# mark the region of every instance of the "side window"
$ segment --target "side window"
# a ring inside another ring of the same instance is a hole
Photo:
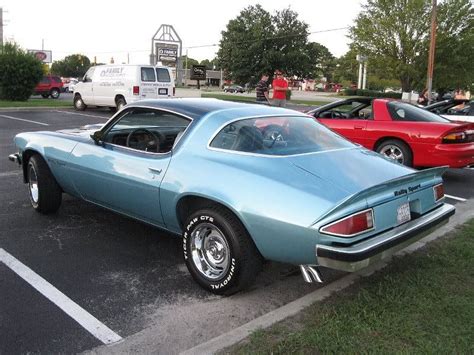
[[[185,130],[190,123],[190,120],[181,116],[171,113],[157,110],[137,108],[124,112],[122,116],[116,121],[106,134],[104,142],[122,146],[137,150],[155,153],[167,153],[171,150],[178,135]]]
[[[158,78],[158,82],[171,82],[171,80],[168,69],[164,68],[156,68],[156,73]]]
[[[50,83],[50,79],[47,77],[43,77],[40,83],[43,84],[48,84]]]
[[[83,81],[84,82],[92,82],[92,78],[95,68],[93,67],[91,67],[86,73],[84,76]]]
[[[153,68],[141,68],[141,80],[147,82],[155,82],[156,80],[155,76],[155,72]]]

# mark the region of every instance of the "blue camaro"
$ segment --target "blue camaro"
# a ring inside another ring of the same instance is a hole
[[[60,206],[63,192],[156,226],[182,236],[184,259],[191,275],[202,287],[216,294],[232,294],[253,283],[264,259],[300,265],[305,281],[322,281],[319,266],[348,271],[359,270],[417,240],[454,214],[454,207],[445,203],[441,176],[445,168],[435,168],[417,172],[351,143],[304,114],[285,109],[225,102],[212,99],[170,99],[138,102],[127,106],[102,126],[50,132],[21,133],[15,137],[18,153],[10,155],[9,159],[21,164],[33,209],[45,214],[55,212]]]

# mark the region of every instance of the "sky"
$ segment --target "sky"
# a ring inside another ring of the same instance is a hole
[[[131,64],[148,63],[151,50],[151,39],[162,23],[172,25],[183,42],[183,56],[187,49],[189,57],[199,60],[212,59],[216,56],[217,46],[194,48],[189,47],[218,44],[221,37],[221,31],[225,30],[228,22],[238,16],[243,9],[251,5],[259,4],[270,13],[290,7],[294,11],[298,13],[300,20],[308,23],[310,32],[327,30],[351,26],[361,8],[361,0],[297,0],[223,1],[211,0],[189,1],[181,0],[167,1],[157,0],[153,1],[137,0],[131,1],[91,0],[46,2],[34,0],[0,0],[0,6],[4,11],[4,41],[14,41],[25,49],[41,49],[44,40],[44,50],[52,50],[53,61],[75,53],[85,54],[92,60],[96,57],[98,62],[108,63],[113,56],[115,63],[125,63],[128,59]],[[336,31],[311,34],[309,40],[323,44],[337,57],[343,55],[348,49],[347,29]]]

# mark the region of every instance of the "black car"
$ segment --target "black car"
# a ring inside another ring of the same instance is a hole
[[[232,86],[224,87],[224,92],[235,93],[244,93],[245,91],[245,90],[242,86],[236,85],[230,85]]]

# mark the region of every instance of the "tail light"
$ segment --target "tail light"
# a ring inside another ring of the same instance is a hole
[[[346,217],[323,227],[320,230],[321,233],[345,237],[350,237],[372,230],[374,227],[374,217],[372,208]]]
[[[176,89],[177,88],[173,87],[173,96],[175,96],[175,93]]]
[[[446,135],[442,138],[442,143],[450,144],[455,143],[465,143],[474,142],[474,130],[466,130],[468,131],[458,132],[453,132]]]
[[[139,86],[133,86],[133,95],[139,95]]]
[[[435,202],[437,202],[443,198],[444,198],[444,188],[443,184],[439,184],[433,187]]]

